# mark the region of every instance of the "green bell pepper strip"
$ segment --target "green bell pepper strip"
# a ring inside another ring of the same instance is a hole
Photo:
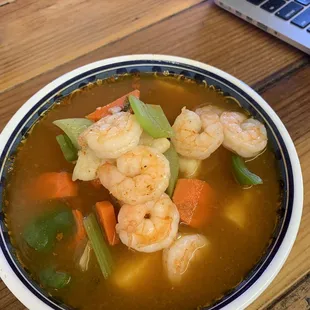
[[[56,271],[55,269],[50,267],[45,269],[40,272],[40,282],[43,286],[55,289],[60,289],[68,285],[71,280],[71,276],[68,273]]]
[[[63,119],[54,121],[53,124],[55,125],[64,131],[64,132],[69,138],[76,149],[80,149],[80,147],[78,143],[78,138],[83,131],[93,124],[93,122],[85,118],[72,118],[70,119]]]
[[[170,174],[169,185],[166,191],[167,194],[171,197],[172,197],[176,184],[178,178],[179,172],[179,167],[180,169],[179,162],[179,158],[177,153],[175,150],[174,146],[171,144],[170,143],[170,147],[164,154],[167,159],[168,159],[170,167]]]
[[[23,232],[23,237],[27,244],[31,247],[37,251],[42,252],[50,251],[54,247],[56,239],[56,235],[59,233],[68,234],[73,231],[75,224],[74,218],[71,210],[67,209],[68,210],[63,210],[55,211],[46,215],[40,217],[26,226]]]
[[[263,182],[261,178],[255,174],[249,171],[246,166],[244,160],[240,157],[236,155],[232,155],[232,168],[233,174],[235,178],[240,185],[252,185],[263,184]]]
[[[69,162],[73,162],[73,161],[77,160],[78,156],[77,154],[77,150],[73,145],[71,141],[67,135],[65,133],[64,135],[60,135],[56,136],[56,139],[66,160]]]
[[[152,105],[146,104],[134,96],[130,95],[128,98],[132,109],[138,121],[141,126],[148,134],[154,138],[170,138],[174,135],[174,131],[166,117],[160,105]]]
[[[111,255],[108,247],[103,237],[103,235],[98,223],[95,215],[92,213],[84,219],[84,226],[90,242],[95,254],[100,268],[105,279],[109,277],[112,271],[113,263]]]

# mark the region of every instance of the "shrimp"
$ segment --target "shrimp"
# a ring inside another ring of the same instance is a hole
[[[145,132],[143,132],[140,138],[139,145],[143,145],[151,147],[157,149],[159,152],[164,153],[169,149],[170,145],[170,143],[168,139],[166,138],[159,138],[155,139],[149,135]]]
[[[177,284],[181,282],[183,276],[193,261],[198,258],[198,255],[201,254],[202,249],[208,245],[208,240],[203,235],[197,234],[192,235],[185,235],[178,239],[168,248],[163,251],[163,264],[166,271],[169,279],[173,284]]]
[[[154,200],[150,200],[142,204],[134,205],[124,204],[121,209],[118,216],[118,223],[116,226],[116,230],[122,242],[129,247],[141,252],[154,252],[159,251],[170,246],[177,236],[179,222],[180,218],[177,208],[168,195],[164,193],[158,198]]]
[[[74,181],[78,179],[84,181],[88,181],[92,180],[96,178],[97,170],[102,164],[103,160],[98,158],[89,148],[81,149],[78,153],[78,159],[73,171],[72,180]]]
[[[165,156],[155,149],[145,146],[137,146],[132,150],[119,157],[116,161],[116,164],[105,163],[98,169],[98,176],[103,186],[107,188],[115,198],[125,203],[131,204],[133,205],[143,203],[149,200],[155,199],[161,196],[165,191],[169,185],[170,173],[170,168],[169,163]]]
[[[206,106],[196,110],[196,113],[192,111],[188,110],[184,107],[180,115],[176,119],[173,126],[172,126],[175,131],[175,135],[172,139],[172,142],[175,147],[177,152],[183,156],[189,158],[203,160],[209,157],[222,143],[224,138],[222,125],[219,120],[220,109],[212,106]]]
[[[120,112],[115,114],[106,116],[101,119],[86,129],[79,137],[79,144],[83,147],[87,146],[95,153],[98,158],[109,159],[114,159],[133,149],[134,147],[138,145],[142,130],[134,115],[128,112]]]
[[[228,149],[232,151],[245,158],[253,157],[257,155],[266,147],[267,143],[267,132],[265,126],[260,122],[252,118],[247,118],[247,116],[241,113],[235,112],[224,112],[220,118],[221,123],[223,124],[224,136],[223,146]]]

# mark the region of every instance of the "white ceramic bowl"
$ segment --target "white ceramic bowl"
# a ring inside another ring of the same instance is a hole
[[[218,69],[196,61],[178,57],[159,55],[133,55],[113,58],[92,63],[72,71],[58,78],[46,86],[29,99],[16,113],[9,122],[1,134],[0,139],[1,168],[0,173],[1,180],[0,187],[2,194],[6,181],[6,175],[10,164],[7,159],[16,149],[21,139],[38,119],[42,113],[50,107],[61,97],[99,78],[103,79],[112,75],[134,72],[162,72],[167,71],[185,75],[201,82],[206,81],[209,85],[213,85],[239,100],[242,106],[251,112],[255,117],[265,122],[268,132],[269,140],[272,144],[281,174],[283,190],[282,212],[273,239],[264,256],[243,281],[220,300],[208,309],[218,309],[233,310],[244,309],[265,290],[280,270],[284,263],[291,249],[297,234],[302,212],[303,202],[303,183],[300,165],[294,145],[286,129],[280,119],[267,103],[251,88],[236,78]],[[63,309],[59,303],[47,295],[37,284],[32,281],[16,259],[4,222],[4,213],[0,206],[0,276],[10,290],[28,309],[35,310]]]

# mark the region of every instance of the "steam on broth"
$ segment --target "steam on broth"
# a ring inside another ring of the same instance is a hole
[[[214,89],[175,77],[157,76],[147,74],[139,76],[125,76],[89,85],[65,98],[45,115],[34,127],[18,149],[5,193],[7,222],[18,258],[34,278],[53,296],[65,304],[78,309],[145,309],[192,309],[212,303],[240,283],[262,256],[268,245],[276,224],[280,195],[275,157],[267,141],[264,125],[253,119],[233,101]],[[102,107],[119,100],[107,109]]]

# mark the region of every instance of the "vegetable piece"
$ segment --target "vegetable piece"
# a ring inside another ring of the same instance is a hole
[[[197,159],[193,159],[187,158],[181,156],[179,157],[180,169],[180,173],[182,177],[187,178],[196,178],[199,173],[199,172],[201,166],[201,162],[203,161]]]
[[[169,185],[166,191],[169,196],[172,197],[175,187],[178,178],[179,172],[179,166],[180,168],[179,161],[179,157],[173,145],[171,144],[170,143],[170,147],[164,154],[167,159],[168,159],[170,167],[170,174]]]
[[[167,119],[160,105],[149,105],[145,104],[136,97],[130,95],[128,98],[131,106],[134,112],[137,119],[141,126],[148,134],[154,138],[169,138],[174,136],[174,132]]]
[[[89,262],[90,261],[91,249],[90,242],[88,241],[85,246],[84,250],[79,261],[79,266],[82,272],[84,272],[88,270]]]
[[[83,131],[93,124],[93,122],[87,119],[83,118],[72,118],[68,119],[63,119],[54,121],[53,124],[62,129],[69,138],[76,149],[80,149],[80,147],[78,143],[78,138]]]
[[[71,162],[77,160],[78,156],[77,155],[77,150],[73,145],[71,141],[67,135],[65,133],[64,135],[60,135],[56,136],[56,139],[66,160],[69,162]]]
[[[247,216],[246,211],[243,205],[238,201],[236,203],[235,201],[233,202],[225,208],[224,213],[225,217],[228,219],[240,228],[243,229],[244,229],[247,220],[246,218]]]
[[[263,182],[261,178],[248,170],[242,158],[236,155],[232,155],[232,162],[233,174],[235,178],[240,185],[252,185],[263,184]]]
[[[143,131],[140,137],[139,144],[140,145],[149,146],[147,147],[152,147],[152,145],[155,139],[149,135],[149,134],[144,131]]]
[[[90,241],[91,245],[94,250],[99,265],[105,279],[107,279],[111,275],[112,269],[113,264],[111,255],[107,245],[106,244],[99,226],[95,216],[92,212],[89,216],[84,219],[84,226]]]
[[[169,149],[171,143],[170,142],[167,138],[161,138],[155,139],[145,132],[143,130],[141,137],[140,135],[139,145],[143,145],[148,146],[154,148],[159,151],[159,152],[164,153]]]
[[[216,203],[214,191],[209,184],[203,181],[196,179],[178,179],[175,190],[173,196],[173,201],[176,205],[179,211],[181,221],[190,226],[196,228],[198,228],[205,224],[212,214],[213,208],[215,208],[215,203]]]
[[[116,232],[115,225],[116,227],[116,219],[113,205],[108,201],[103,201],[101,202],[97,202],[95,205],[96,212],[102,227],[105,233],[105,235],[110,245],[115,245],[119,243],[119,238]]]
[[[45,215],[38,218],[34,221],[29,224],[25,229],[23,233],[23,237],[27,244],[31,247],[37,251],[48,251],[52,249],[55,244],[57,234],[69,234],[74,226],[74,220],[72,215],[71,210],[62,210]]]
[[[152,143],[151,147],[157,150],[161,153],[165,153],[169,149],[171,144],[169,140],[166,138],[157,138],[159,139],[154,139]]]
[[[83,216],[80,210],[72,210],[72,211],[76,226],[76,234],[74,240],[76,244],[78,244],[86,238],[86,233],[83,222]]]
[[[85,181],[89,181],[95,179],[97,176],[97,171],[99,167],[103,164],[103,160],[97,157],[96,155],[90,148],[86,147],[78,152],[78,158],[75,165],[73,172],[72,179],[74,181],[78,180]]]
[[[31,183],[30,189],[30,198],[37,200],[42,200],[62,198],[69,197],[77,196],[78,192],[78,185],[72,181],[72,177],[70,173],[64,172],[49,172],[41,174],[33,183]]]
[[[127,290],[136,290],[138,285],[144,285],[147,276],[151,276],[153,272],[157,272],[152,267],[157,264],[159,264],[162,258],[161,252],[157,252],[149,254],[139,254],[139,256],[132,260],[128,259],[122,261],[113,275],[112,280],[119,288]]]
[[[57,271],[53,268],[48,268],[43,270],[42,270],[40,274],[40,281],[44,286],[49,287],[55,289],[60,289],[66,286],[70,283],[71,279],[71,277],[68,273]]]
[[[127,102],[128,96],[131,95],[140,98],[140,92],[139,90],[135,90],[131,92],[106,105],[102,107],[97,108],[95,111],[90,114],[86,116],[86,118],[95,122],[106,116],[110,114],[112,114],[110,110],[110,109],[119,108],[123,110]]]
[[[74,219],[71,210],[67,210],[60,212],[56,213],[52,219],[51,219],[55,226],[56,232],[57,233],[67,233],[68,231],[72,231],[72,229],[74,225]]]
[[[31,224],[27,226],[23,233],[23,237],[29,246],[38,251],[50,250],[53,247],[55,240],[56,235],[55,235],[53,230],[49,227],[48,223],[44,221],[36,221]]]
[[[251,222],[250,220],[253,215],[253,211],[251,208],[253,204],[253,198],[254,198],[252,190],[243,190],[237,194],[239,195],[234,195],[226,200],[228,202],[224,206],[223,211],[223,215],[233,223],[239,228],[244,229],[248,227],[246,226],[251,226]]]

